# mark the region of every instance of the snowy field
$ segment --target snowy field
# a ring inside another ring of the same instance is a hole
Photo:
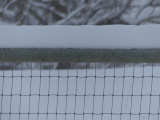
[[[0,71],[0,106],[1,120],[121,120],[159,120],[160,100],[160,66],[155,64],[146,66],[143,67],[143,63],[139,65],[133,65],[129,67],[111,68],[91,69],[59,70],[25,70],[21,71],[19,70],[10,70]]]

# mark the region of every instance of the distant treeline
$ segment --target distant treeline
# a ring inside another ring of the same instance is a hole
[[[13,70],[11,69],[15,70],[28,69],[44,69],[42,70],[47,69],[87,69],[85,68],[89,69],[98,68],[96,69],[103,68],[112,68],[116,67],[117,68],[127,66],[133,66],[133,63],[54,63],[56,62],[52,63],[32,62],[33,63],[29,62],[21,62],[23,63],[17,62],[6,62],[2,63],[1,61],[0,66],[0,70]],[[134,65],[142,66],[142,63],[137,63]],[[146,63],[143,65],[147,66],[151,65],[150,63]],[[157,62],[156,66],[158,64]],[[155,66],[155,63],[154,64]]]

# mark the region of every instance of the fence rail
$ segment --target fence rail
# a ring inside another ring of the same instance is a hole
[[[31,62],[29,61],[36,62],[121,62],[130,63],[134,62],[135,63],[142,63],[140,62],[147,63],[159,63],[160,61],[160,49],[70,49],[59,49],[43,48],[39,49],[33,48],[11,48],[5,49],[1,48],[0,51],[0,62]]]

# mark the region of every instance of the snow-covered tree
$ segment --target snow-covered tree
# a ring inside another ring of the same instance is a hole
[[[160,0],[0,0],[0,19],[1,23],[0,24],[6,24],[11,23],[9,24],[24,25],[40,25],[57,24],[74,25],[95,24],[93,25],[114,24],[133,24],[137,25],[142,24],[149,24],[160,23]]]

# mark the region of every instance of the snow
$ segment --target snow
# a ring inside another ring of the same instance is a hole
[[[115,48],[124,49],[132,49],[137,48],[141,49],[150,48],[160,48],[160,25],[156,25],[136,26],[132,25],[128,26],[121,25],[99,26],[94,26],[90,25],[84,26],[62,26],[58,25],[50,26],[2,26],[4,25],[0,26],[0,48],[96,48],[117,49]]]

